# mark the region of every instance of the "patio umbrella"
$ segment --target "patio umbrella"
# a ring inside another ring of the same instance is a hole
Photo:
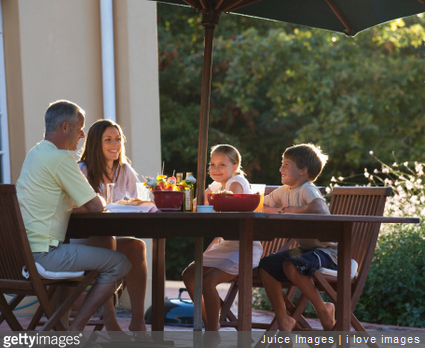
[[[208,138],[210,100],[212,71],[213,44],[214,30],[218,24],[220,16],[223,12],[227,12],[278,21],[286,22],[338,32],[353,36],[359,32],[378,24],[395,19],[425,12],[425,0],[160,0],[161,2],[188,5],[198,13],[202,13],[202,24],[205,28],[204,63],[203,61],[200,113],[197,177],[197,196],[198,202],[203,202],[205,187]]]

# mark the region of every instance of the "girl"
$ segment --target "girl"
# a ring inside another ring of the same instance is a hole
[[[229,281],[238,275],[239,267],[239,241],[227,241],[217,236],[203,255],[203,319],[206,331],[219,331],[219,317],[221,306],[220,298],[216,288],[218,284]],[[243,176],[245,175],[241,168],[241,155],[235,147],[225,144],[212,147],[210,158],[209,174],[214,181],[206,191],[205,198],[209,193],[223,191],[230,191],[236,194],[247,194],[251,193],[248,180]],[[192,299],[194,295],[194,262],[183,271],[183,280]],[[262,247],[260,242],[256,241],[253,246],[253,268],[257,267],[262,254]],[[206,198],[205,204],[209,204]]]
[[[117,201],[126,197],[133,198],[137,197],[137,190],[136,183],[139,182],[137,175],[126,157],[124,144],[125,138],[120,126],[112,121],[104,119],[94,122],[88,132],[79,162],[80,169],[96,192],[104,196],[104,188],[107,183],[115,183],[113,201]],[[147,276],[147,269],[145,243],[141,240],[133,238],[90,237],[88,241],[90,245],[105,247],[122,252],[132,262],[132,267],[125,279],[131,305],[132,317],[128,330],[133,331],[146,331],[144,319],[144,306]],[[109,330],[122,330],[118,327],[110,327]]]

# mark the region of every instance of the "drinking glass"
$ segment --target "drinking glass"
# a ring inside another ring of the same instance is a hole
[[[256,193],[260,194],[260,202],[258,206],[254,211],[255,212],[263,212],[264,198],[265,189],[266,185],[264,184],[250,184],[251,192],[252,194],[256,194]]]
[[[113,198],[114,194],[114,188],[115,184],[113,183],[108,183],[106,186],[106,204],[109,204],[114,202]]]
[[[142,183],[136,183],[137,191],[137,198],[143,201],[151,201],[150,194],[150,192],[146,186]]]

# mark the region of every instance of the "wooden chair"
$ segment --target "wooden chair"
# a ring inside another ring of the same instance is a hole
[[[385,208],[386,198],[391,194],[391,188],[387,187],[335,187],[332,192],[330,207],[331,214],[342,215],[361,215],[382,216]],[[364,223],[355,223],[352,236],[352,251],[351,258],[358,262],[358,274],[352,279],[351,286],[351,325],[357,331],[366,331],[353,313],[358,302],[366,281],[369,269],[371,264],[379,233],[380,224]],[[336,275],[324,275],[320,271],[316,271],[312,278],[319,290],[325,292],[333,303],[336,304],[337,292],[337,279]],[[296,330],[313,330],[303,319],[302,314],[308,302],[307,298],[301,295],[295,307],[290,312],[293,318],[297,320]],[[278,328],[274,319],[267,330],[274,331]]]
[[[237,328],[238,324],[237,318],[231,310],[231,307],[234,302],[239,289],[238,281],[238,277],[235,277],[232,282],[228,292],[225,298],[222,302],[222,305],[220,317],[220,323],[221,327],[233,327]],[[294,239],[280,238],[275,238],[274,240],[261,242],[263,249],[262,258],[270,254],[289,249],[295,247],[297,244]],[[294,286],[289,286],[285,296],[288,298],[288,304],[292,309],[296,307],[291,304],[295,296],[297,288]],[[254,269],[253,276],[253,288],[262,288],[263,285],[257,269]],[[252,328],[263,329],[269,328],[270,324],[266,323],[252,322]],[[268,195],[276,189],[280,187],[280,185],[267,185],[265,191],[265,195]],[[299,320],[305,325],[307,325],[307,323],[300,314]],[[325,191],[325,187],[318,187],[323,195]]]
[[[26,295],[36,296],[40,307],[39,313],[45,313],[47,320],[40,330],[47,331],[53,329],[63,331],[67,330],[59,320],[71,307],[74,302],[87,287],[95,281],[98,271],[87,271],[84,277],[76,279],[45,279],[41,278],[36,268],[22,218],[16,194],[15,185],[0,184],[0,314],[0,323],[5,320],[13,331],[20,331],[24,330],[13,312]],[[58,286],[71,286],[75,288],[66,300],[55,310],[50,301],[51,295]],[[26,330],[34,330],[41,317],[35,315]],[[3,294],[16,295],[8,304]],[[28,280],[22,275],[23,267],[29,274]]]

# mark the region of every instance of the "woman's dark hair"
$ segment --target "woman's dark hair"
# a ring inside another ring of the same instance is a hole
[[[102,138],[103,134],[107,128],[112,127],[117,129],[121,138],[121,150],[118,159],[114,161],[113,168],[117,174],[118,177],[121,166],[126,163],[130,163],[125,154],[125,137],[120,126],[116,123],[107,119],[100,119],[92,124],[87,134],[84,145],[81,151],[79,162],[84,162],[87,168],[87,180],[96,192],[101,192],[100,187],[104,175],[112,181],[107,171],[107,164],[102,149]]]

